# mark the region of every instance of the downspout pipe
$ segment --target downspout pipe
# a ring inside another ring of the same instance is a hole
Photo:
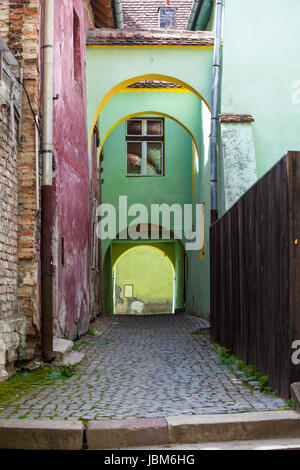
[[[216,26],[214,47],[213,66],[212,89],[211,123],[210,149],[211,161],[211,225],[218,219],[218,208],[217,177],[217,142],[218,120],[219,91],[220,71],[221,44],[222,38],[222,19],[223,7],[222,0],[216,0]]]
[[[112,4],[115,18],[116,26],[117,29],[122,29],[124,28],[123,17],[122,5],[121,0],[112,0]]]
[[[44,0],[44,20],[43,55],[43,117],[42,140],[42,174],[41,197],[41,341],[42,357],[45,362],[49,362],[54,358],[53,349],[53,289],[52,274],[53,270],[52,243],[52,228],[53,224],[52,215],[52,171],[53,149],[53,56],[54,34],[54,0]]]

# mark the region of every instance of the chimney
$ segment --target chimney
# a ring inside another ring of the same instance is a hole
[[[177,29],[177,8],[175,7],[170,6],[170,0],[166,0],[166,5],[158,8],[158,22],[159,28],[164,29]]]

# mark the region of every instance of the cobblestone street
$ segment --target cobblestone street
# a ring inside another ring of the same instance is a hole
[[[59,379],[55,380],[48,385],[35,385],[26,390],[20,390],[18,395],[6,397],[0,404],[0,418],[18,418],[91,419],[141,417],[159,417],[190,414],[230,413],[279,409],[285,405],[283,400],[251,390],[240,382],[237,376],[230,372],[227,366],[221,365],[216,355],[216,351],[207,334],[191,334],[196,330],[207,326],[206,322],[196,317],[185,314],[175,315],[117,316],[106,317],[93,325],[98,335],[81,338],[78,342],[79,350],[85,353],[85,359],[81,362],[77,374],[65,380]]]

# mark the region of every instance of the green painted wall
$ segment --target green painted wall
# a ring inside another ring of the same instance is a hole
[[[204,238],[204,252],[202,258],[199,251],[189,251],[189,265],[186,292],[186,306],[187,310],[205,318],[209,318],[210,310],[210,283],[209,238],[210,216],[210,159],[209,144],[210,122],[210,115],[206,107],[203,107],[198,123],[201,130],[200,141],[200,153],[198,163],[196,157],[194,163],[194,185],[193,204],[200,203],[205,203],[205,222],[204,227],[205,231]]]
[[[125,122],[118,125],[108,137],[104,146],[103,176],[105,181],[103,186],[102,195],[102,203],[109,203],[117,207],[119,195],[128,195],[128,205],[138,202],[145,204],[149,211],[151,203],[167,203],[171,205],[175,203],[184,204],[192,203],[192,187],[191,183],[192,173],[192,140],[189,134],[179,125],[170,119],[165,119],[165,164],[166,172],[164,177],[146,178],[141,177],[131,178],[126,177]],[[175,265],[176,276],[175,283],[175,308],[182,308],[184,300],[184,289],[183,277],[184,267],[183,250],[179,243],[175,241],[176,253],[174,251],[174,241],[168,244],[158,241],[155,245],[166,252]],[[112,266],[123,248],[121,242],[114,242],[112,250]],[[125,97],[132,100],[135,94],[129,93],[120,95],[123,102]],[[106,252],[111,240],[103,240],[103,252]],[[109,269],[105,262],[105,277],[109,276]],[[108,292],[105,296],[112,296],[111,286]],[[170,93],[165,93],[172,99],[174,95]],[[145,93],[149,99],[149,93]],[[190,94],[185,94],[190,98]],[[106,305],[110,304],[107,300]]]
[[[121,240],[114,240],[111,244],[106,252],[103,263],[104,282],[103,285],[103,302],[106,314],[114,312],[113,305],[113,268],[119,258],[127,251],[135,247],[139,247],[141,243],[158,249],[162,252],[165,253],[172,263],[175,271],[174,300],[174,310],[184,308],[184,263],[185,265],[184,249],[178,241],[172,240],[158,241],[148,240],[144,240],[141,242],[133,242],[129,240],[119,241]]]
[[[112,271],[112,248],[111,246],[106,250],[105,258],[103,264],[103,307],[104,313],[108,314],[113,312],[113,294]]]
[[[194,30],[198,30],[202,31],[204,30],[213,31],[214,21],[215,4],[215,0],[204,0],[200,11],[197,20]]]
[[[125,194],[128,198],[128,206],[137,202],[143,204],[147,207],[149,215],[151,211],[151,204],[157,204],[166,203],[170,205],[177,202],[181,205],[190,203],[192,199],[192,189],[191,185],[192,171],[192,140],[188,133],[179,125],[170,119],[165,119],[165,176],[161,177],[126,177],[126,156],[125,123],[121,123],[111,132],[104,146],[104,153],[103,170],[104,183],[102,189],[102,202],[112,204],[117,210],[117,220],[118,218],[119,196]],[[104,253],[109,244],[110,240],[103,240],[103,247]],[[173,220],[171,220],[171,229],[174,228]]]
[[[87,47],[87,63],[86,67],[87,77],[88,123],[88,130],[91,131],[91,123],[102,98],[115,86],[121,82],[130,78],[148,75],[155,74],[163,75],[181,80],[191,86],[200,93],[209,104],[211,103],[211,81],[213,50],[212,48],[175,47],[157,48],[131,47]]]
[[[222,74],[220,113],[253,114],[254,120],[250,128],[253,133],[257,177],[261,176],[289,150],[297,150],[300,146],[300,135],[297,124],[300,118],[300,42],[295,39],[300,13],[300,0],[250,0],[224,0],[224,41],[222,55]],[[152,202],[187,203],[191,201],[205,203],[205,247],[203,260],[199,252],[189,252],[186,301],[187,308],[207,317],[210,309],[209,296],[210,159],[207,138],[209,134],[204,107],[197,105],[193,95],[167,94],[140,93],[121,93],[107,104],[101,116],[101,132],[102,138],[114,123],[128,114],[145,110],[168,112],[185,124],[195,136],[199,151],[199,164],[195,165],[194,191],[192,187],[191,138],[180,126],[172,121],[166,120],[166,151],[167,173],[165,178],[146,178],[125,179],[125,155],[124,122],[114,129],[105,143],[104,176],[105,182],[103,188],[104,201],[116,203],[119,194],[129,194],[129,202],[142,202],[148,204]],[[99,103],[109,90],[122,81],[134,77],[150,78],[152,74],[159,74],[180,79],[192,86],[210,103],[211,99],[212,49],[172,48],[105,47],[87,49],[88,120],[89,129]],[[218,189],[220,216],[226,208],[224,181],[226,177],[223,166],[222,144],[219,134]],[[247,187],[247,167],[242,172]],[[212,14],[208,27],[212,27],[215,18]],[[240,140],[242,147],[245,140],[240,132]]]
[[[199,117],[201,113],[202,106],[206,106],[198,96],[191,92],[150,92],[133,91],[129,92],[122,92],[115,95],[108,103],[105,107],[101,115],[100,137],[102,142],[106,135],[116,123],[128,115],[137,114],[142,112],[151,111],[170,115],[188,129],[195,139],[198,145],[202,136],[201,126],[199,126]]]
[[[182,245],[177,242],[174,243],[175,273],[175,286],[174,305],[174,309],[182,309],[185,304],[185,274],[187,267],[186,259]]]
[[[149,246],[139,246],[130,249],[123,254],[118,260],[115,267],[115,313],[132,313],[136,312],[143,313],[172,313],[173,301],[174,269],[169,259],[165,256],[164,252]],[[125,284],[133,285],[133,298],[125,298]]]
[[[186,271],[186,301],[187,309],[208,318],[210,305],[209,298],[209,233],[210,189],[209,149],[210,115],[209,111],[199,98],[191,93],[151,92],[129,92],[116,94],[104,109],[101,118],[102,138],[113,124],[129,114],[149,110],[170,114],[182,122],[195,136],[199,152],[199,159],[194,158],[194,193],[192,181],[192,140],[189,134],[178,124],[170,119],[165,119],[165,144],[166,176],[159,178],[126,178],[125,131],[125,123],[119,124],[111,133],[105,142],[104,147],[103,175],[105,182],[103,186],[103,203],[109,202],[118,208],[118,195],[128,195],[128,204],[139,202],[146,205],[150,209],[150,203],[161,203],[165,202],[171,205],[176,202],[181,204],[200,203],[205,203],[205,252],[204,259],[200,259],[200,251],[188,251],[189,267]],[[176,272],[176,285],[184,286],[184,263],[181,252],[177,259]],[[183,289],[177,288],[175,295],[175,308],[181,308],[184,300],[184,294]],[[104,252],[111,241],[103,241]],[[177,246],[177,251],[183,248]]]
[[[215,31],[216,15],[216,0],[213,0],[213,6],[211,12],[210,18],[207,25],[205,29],[208,31]]]
[[[289,150],[300,150],[300,135],[299,131],[300,113],[300,41],[296,39],[299,28],[300,6],[299,0],[251,0],[225,0],[222,97],[221,113],[247,113],[252,114],[255,120],[252,124],[256,156],[257,172],[259,178]]]
[[[166,120],[166,157],[167,171],[166,176],[160,179],[125,178],[125,141],[124,136],[125,124],[121,124],[112,131],[104,145],[104,169],[103,202],[117,203],[118,194],[129,194],[129,202],[158,203],[190,203],[194,197],[194,202],[205,202],[205,258],[200,261],[200,252],[189,252],[189,269],[186,275],[188,284],[186,302],[188,307],[205,316],[209,315],[209,249],[208,245],[209,227],[210,195],[209,158],[207,140],[210,130],[210,120],[198,99],[191,93],[181,94],[165,93],[142,93],[120,93],[106,104],[101,115],[100,130],[102,138],[114,123],[128,114],[147,110],[166,112],[182,122],[195,136],[199,151],[199,163],[193,195],[192,190],[192,160],[191,156],[192,140],[182,127],[170,120]],[[213,48],[166,47],[168,48],[111,47],[87,48],[87,87],[89,132],[91,123],[101,99],[115,86],[122,81],[134,77],[152,78],[152,74],[158,74],[179,79],[196,89],[210,105],[211,99],[211,85]],[[183,284],[183,262],[178,272],[178,283]],[[178,294],[178,304],[184,296],[182,292]],[[110,242],[104,242],[104,252]]]

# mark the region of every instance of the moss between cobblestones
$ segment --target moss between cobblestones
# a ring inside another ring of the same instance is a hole
[[[244,385],[251,389],[257,389],[261,392],[265,394],[271,394],[276,397],[278,397],[278,392],[272,389],[269,385],[269,380],[268,376],[260,374],[256,366],[251,364],[249,365],[243,361],[238,359],[229,349],[222,347],[218,344],[214,342],[219,360],[220,364],[228,366],[229,370],[234,374],[237,375]]]
[[[81,349],[86,345],[90,344],[90,342],[86,340],[82,340],[78,341],[74,341],[73,344],[73,351],[76,351]]]
[[[56,380],[65,380],[72,376],[76,373],[74,367],[64,366],[65,367],[57,366],[46,367],[42,365],[42,366],[34,370],[25,369],[17,373],[11,378],[4,382],[0,383],[0,403],[10,398],[15,398],[17,394],[21,393],[24,394],[28,391],[32,391],[32,387],[37,386],[46,386],[57,385]],[[24,417],[20,416],[21,420]],[[59,374],[56,375],[57,371]]]
[[[80,420],[84,423],[88,419],[122,419],[139,416],[149,417],[168,416],[175,416],[183,414],[232,413],[278,409],[286,404],[280,398],[273,404],[273,397],[265,397],[258,391],[251,390],[241,382],[239,370],[233,375],[227,366],[220,366],[208,330],[202,329],[203,325],[202,320],[188,315],[175,316],[171,318],[162,316],[150,318],[121,317],[117,328],[112,319],[110,328],[103,329],[101,323],[96,326],[103,331],[100,338],[96,336],[75,341],[87,355],[86,363],[79,366],[75,377],[67,382],[61,377],[50,379],[49,375],[59,370],[59,364],[54,368],[47,365],[37,371],[19,373],[12,379],[0,385],[0,418]],[[99,346],[99,340],[108,337],[118,345],[117,350],[107,345]]]

